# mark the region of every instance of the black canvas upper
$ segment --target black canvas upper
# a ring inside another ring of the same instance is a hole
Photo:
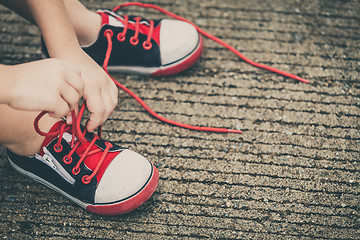
[[[132,45],[129,39],[135,35],[135,31],[128,28],[123,42],[118,41],[117,35],[123,31],[124,27],[113,26],[105,23],[101,28],[97,39],[92,45],[81,48],[102,67],[105,58],[105,54],[108,47],[108,43],[106,37],[104,36],[104,32],[109,29],[113,32],[112,41],[112,52],[109,61],[109,66],[129,66],[152,67],[157,67],[161,66],[161,62],[160,47],[154,39],[151,39],[152,49],[147,50],[142,47],[148,36],[139,32],[138,36],[139,42],[137,45]],[[46,57],[50,57],[42,37],[41,39],[42,51]],[[154,20],[154,28],[158,27],[162,20]],[[129,21],[134,21],[135,16],[129,16]],[[141,21],[150,22],[146,19],[142,18]],[[111,15],[105,12],[103,13]]]
[[[147,37],[148,36],[141,33],[140,32],[138,36],[139,42],[137,45],[132,45],[130,42],[130,38],[135,35],[135,30],[128,29],[123,42],[118,41],[117,36],[120,32],[124,31],[122,27],[116,27],[109,25],[104,25],[101,29],[97,41],[89,47],[84,47],[83,50],[90,56],[100,65],[102,65],[105,58],[105,54],[108,46],[107,38],[104,36],[104,32],[108,29],[113,30],[112,43],[112,53],[109,60],[109,66],[132,66],[153,67],[157,67],[161,66],[160,50],[158,45],[155,40],[151,39],[152,47],[151,49],[147,50],[144,49],[142,44],[146,41]]]
[[[71,184],[67,181],[53,169],[43,162],[34,157],[23,156],[15,154],[8,150],[7,151],[8,156],[12,162],[22,169],[26,171],[34,174],[57,187],[75,198],[86,203],[94,203],[95,191],[97,187],[97,178],[93,177],[88,185],[82,182],[82,177],[85,175],[91,175],[93,171],[87,168],[83,161],[80,165],[80,172],[76,175],[72,175],[72,170],[80,159],[80,157],[75,151],[72,156],[72,162],[69,164],[65,164],[63,160],[64,156],[71,151],[71,146],[66,140],[62,139],[61,144],[63,148],[62,152],[57,152],[54,150],[54,146],[57,142],[59,138],[54,138],[46,147],[46,148],[69,174],[75,179],[75,183]],[[95,145],[105,150],[105,141],[100,139],[96,141]],[[113,146],[110,150],[110,152],[119,151],[125,149],[113,144]],[[88,133],[84,136],[91,141],[94,137],[92,133]]]

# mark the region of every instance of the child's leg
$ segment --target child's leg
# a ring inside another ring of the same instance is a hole
[[[39,152],[42,143],[45,137],[40,136],[35,130],[33,124],[34,120],[39,112],[33,112],[16,110],[4,104],[0,104],[0,144],[7,148],[11,151],[17,154],[22,155],[33,155]],[[46,115],[41,120],[39,124],[41,131],[48,132],[55,123],[60,120],[51,118]]]
[[[77,0],[63,0],[65,6],[70,20],[72,23],[81,45],[86,45],[91,43],[97,39],[98,34],[101,27],[101,16],[96,13],[89,10],[81,3]],[[0,3],[19,14],[21,16],[33,23],[34,23],[34,20],[27,4],[25,0],[0,0]]]
[[[98,36],[101,26],[101,16],[94,12],[87,9],[82,3],[77,0],[63,0],[70,20],[73,25],[79,41],[80,45],[86,45],[90,44],[96,40]]]

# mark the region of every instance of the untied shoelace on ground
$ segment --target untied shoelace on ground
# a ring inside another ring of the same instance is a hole
[[[235,54],[240,58],[246,62],[256,67],[264,69],[305,83],[309,83],[308,81],[296,75],[282,71],[278,69],[259,63],[253,61],[246,57],[233,47],[218,38],[203,30],[193,23],[181,17],[158,6],[151,4],[145,4],[137,2],[130,2],[128,3],[122,4],[114,8],[112,11],[116,12],[125,7],[132,6],[139,6],[145,8],[152,8],[178,20],[184,21],[192,25],[196,28],[199,33],[223,46]],[[231,133],[243,133],[239,130],[221,128],[207,127],[195,126],[186,124],[171,120],[161,116],[154,111],[140,98],[134,93],[109,75],[112,80],[114,81],[117,86],[127,93],[132,97],[150,114],[154,117],[166,123],[180,127],[200,131],[214,132]],[[103,69],[109,74],[107,68],[112,49],[112,30],[104,31],[104,34],[107,39],[108,43],[108,47],[106,53],[105,59],[103,65]],[[148,39],[143,43],[145,50],[149,47],[148,43],[152,34],[153,24],[150,20],[150,30],[148,35]],[[125,20],[118,18],[119,21],[123,22],[125,26],[124,31],[120,33],[123,37],[126,32],[128,18],[125,15]],[[135,34],[133,38],[137,39],[139,19],[136,19],[136,25]]]
[[[118,6],[113,9],[114,13],[125,7],[132,6],[139,6],[145,8],[151,8],[163,13],[178,20],[184,21],[194,26],[199,33],[223,46],[235,54],[241,59],[250,64],[256,67],[264,69],[305,83],[309,83],[308,81],[296,75],[282,71],[278,69],[259,63],[253,61],[246,57],[233,47],[218,38],[203,30],[193,23],[181,17],[158,6],[151,4],[145,4],[137,2],[129,2]],[[103,68],[116,85],[136,100],[149,114],[163,122],[176,126],[188,129],[200,131],[226,133],[243,133],[239,130],[222,128],[195,126],[171,120],[161,116],[151,109],[143,100],[130,90],[119,82],[110,76],[107,69],[112,49],[112,31],[109,30],[104,32],[108,45],[105,57],[103,64]],[[59,147],[56,151],[60,151],[60,145],[63,133],[72,128],[71,132],[72,132],[71,150],[64,160],[64,162],[68,162],[71,160],[71,156],[79,145],[88,141],[85,137],[86,129],[83,133],[80,126],[81,119],[85,109],[85,104],[83,104],[77,116],[76,117],[75,111],[72,111],[73,125],[72,127],[63,125],[59,131],[46,133],[42,132],[38,126],[40,118],[46,113],[45,111],[41,112],[34,121],[35,130],[42,136],[59,136],[58,144],[55,144],[55,148]],[[101,132],[101,127],[99,127],[98,132],[99,137],[95,135],[73,170],[73,174],[77,174],[81,163],[87,156],[102,151],[99,149],[94,151],[90,151],[96,140],[100,138]],[[104,152],[92,174],[89,176],[85,175],[82,180],[85,183],[89,183],[96,174],[111,147],[111,143],[107,143]],[[135,45],[138,43],[139,26],[141,18],[137,17],[135,20],[135,35],[131,38],[130,42]],[[147,39],[143,44],[144,49],[151,49],[151,38],[154,26],[151,20]],[[117,19],[124,23],[124,29],[117,39],[123,42],[126,33],[128,21],[128,16],[124,16],[124,19]],[[77,143],[74,142],[77,137]]]

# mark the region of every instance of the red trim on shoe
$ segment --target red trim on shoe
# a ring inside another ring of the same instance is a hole
[[[159,46],[160,44],[160,35],[161,21],[153,30],[152,38]],[[146,33],[143,34],[146,34],[147,35],[148,30]]]
[[[102,21],[101,26],[108,25],[112,26],[109,21],[109,17],[110,15],[117,20],[125,25],[124,21],[128,21],[127,28],[128,29],[136,31],[136,22],[128,20],[126,20],[125,15],[122,16],[115,13],[111,13],[111,12],[105,10],[105,11],[100,10],[96,12],[98,13],[97,14],[101,15],[102,19]],[[140,17],[139,32],[145,35],[149,34],[150,25],[151,20],[147,20],[150,21],[145,23],[145,24],[141,21],[144,20]],[[150,37],[159,45],[160,43],[160,30],[161,22],[155,27],[154,27],[153,31]]]
[[[193,53],[186,59],[178,64],[171,66],[167,68],[166,67],[162,69],[158,70],[151,74],[151,76],[156,76],[156,77],[172,75],[176,74],[188,69],[189,68],[195,64],[196,62],[200,57],[203,50],[203,41],[200,35],[199,34],[200,41],[199,39],[200,42],[197,50]]]
[[[101,16],[102,20],[101,22],[101,26],[106,25],[104,24],[109,24],[109,15],[99,11],[97,13]]]
[[[118,151],[116,152],[109,152],[100,167],[99,170],[96,175],[97,182],[101,182],[100,181],[105,172],[107,168],[110,164],[116,157],[119,153]],[[87,157],[84,161],[84,163],[86,166],[87,167],[93,171],[96,168],[99,157],[100,155],[101,157],[101,153],[100,153]]]
[[[145,187],[137,194],[132,197],[121,202],[111,204],[103,205],[88,205],[86,208],[89,212],[101,215],[107,215],[107,216],[124,214],[133,211],[147,201],[152,195],[155,191],[158,185],[159,179],[159,174],[157,168],[152,164],[153,169],[153,173],[151,178]]]

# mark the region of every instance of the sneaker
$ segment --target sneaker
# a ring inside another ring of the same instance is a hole
[[[102,67],[108,47],[108,40],[104,34],[111,32],[112,49],[107,70],[114,72],[123,72],[156,76],[161,76],[172,75],[183,71],[194,65],[201,55],[203,47],[202,39],[198,31],[190,24],[186,22],[172,19],[148,20],[140,17],[128,16],[122,16],[108,10],[100,10],[96,12],[102,16],[102,26],[96,41],[87,46],[82,46],[83,50],[97,62]],[[42,41],[43,53],[48,56],[44,43]]]
[[[97,135],[90,133],[85,134],[86,142],[80,142],[75,136],[70,126],[66,125],[65,121],[60,121],[54,125],[45,139],[40,153],[33,156],[22,156],[15,154],[8,150],[7,151],[9,162],[19,172],[47,186],[60,193],[88,211],[94,213],[102,215],[117,215],[127,213],[137,208],[150,198],[157,187],[159,178],[158,172],[155,166],[145,158],[139,154],[128,149],[120,147],[113,143],[100,139]]]

